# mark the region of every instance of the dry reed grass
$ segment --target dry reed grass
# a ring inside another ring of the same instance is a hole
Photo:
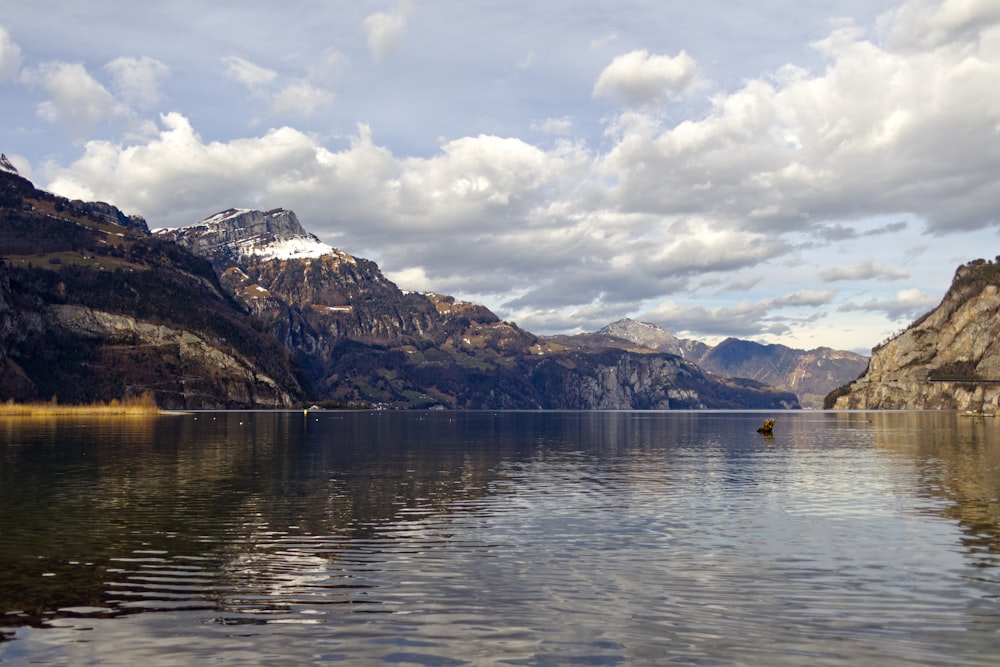
[[[97,402],[88,404],[70,405],[61,405],[53,398],[51,402],[39,403],[16,403],[11,400],[0,404],[0,417],[7,417],[40,416],[44,417],[59,416],[149,416],[158,414],[162,412],[156,404],[153,392],[146,392],[141,395],[120,400],[114,399],[106,403]]]

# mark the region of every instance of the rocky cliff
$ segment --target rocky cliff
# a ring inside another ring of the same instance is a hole
[[[1000,264],[977,260],[958,268],[950,288],[938,307],[919,319],[898,335],[874,349],[868,369],[859,379],[828,396],[828,404],[837,409],[952,409],[996,413],[1000,403]]]
[[[108,204],[70,201],[39,190],[11,170],[2,170],[0,180],[0,399],[47,400],[54,396],[63,403],[118,399],[152,390],[160,406],[172,408],[269,407],[292,406],[304,393],[289,355],[227,296],[209,264],[174,244],[151,237],[142,218],[130,217]]]

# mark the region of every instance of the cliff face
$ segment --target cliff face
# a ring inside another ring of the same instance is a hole
[[[500,347],[519,353],[532,344],[535,337],[501,321],[487,309],[440,296],[405,293],[385,277],[375,263],[331,247],[304,231],[293,212],[280,210],[265,212],[229,209],[186,228],[159,233],[211,261],[225,289],[272,332],[300,362],[321,400],[343,403],[370,402],[402,406],[443,404],[449,407],[474,407],[461,379],[469,372],[495,366]]]
[[[13,299],[6,262],[0,257],[0,379],[0,389],[6,389],[0,395],[9,398],[20,398],[31,394],[31,383],[14,360],[10,359],[8,352],[13,346],[18,344],[31,329],[38,330],[39,326],[32,327],[22,326],[19,315],[13,304]]]
[[[95,349],[86,365],[100,370],[89,378],[89,386],[105,386],[111,391],[121,385],[137,393],[148,389],[156,394],[161,407],[182,408],[190,407],[207,408],[250,407],[275,408],[292,406],[292,396],[253,362],[235,350],[222,345],[203,334],[180,327],[141,321],[130,316],[110,313],[76,305],[54,304],[45,310],[44,324],[46,334],[56,340],[62,339],[94,344]]]
[[[60,402],[71,403],[121,398],[152,391],[162,408],[272,407],[292,405],[303,394],[289,355],[227,296],[209,264],[176,245],[151,237],[142,218],[129,217],[107,204],[70,201],[35,189],[30,182],[7,170],[0,175],[0,399],[47,400],[55,395]]]
[[[995,413],[1000,403],[1000,265],[979,260],[958,268],[951,287],[938,307],[911,325],[908,329],[874,350],[868,369],[860,378],[837,392],[828,399],[835,409],[954,409]]]

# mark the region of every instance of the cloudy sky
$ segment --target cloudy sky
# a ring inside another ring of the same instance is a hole
[[[158,227],[186,226],[228,207],[291,208],[309,231],[352,254],[373,259],[403,289],[439,291],[482,303],[534,333],[591,331],[624,316],[656,323],[679,335],[714,342],[728,335],[804,348],[820,346],[866,351],[938,303],[959,263],[1000,254],[1000,0],[622,0],[470,1],[462,0],[208,0],[141,3],[122,0],[32,0],[0,9],[0,149],[34,183],[68,197],[108,201]]]

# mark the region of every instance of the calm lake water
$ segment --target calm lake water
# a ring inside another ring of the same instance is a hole
[[[413,413],[325,412],[309,413],[199,413],[138,420],[0,420],[0,664],[137,665],[237,664],[584,665],[649,664],[750,665],[997,665],[1000,658],[1000,421],[948,413],[692,412]],[[768,415],[778,418],[773,439],[754,432]]]

